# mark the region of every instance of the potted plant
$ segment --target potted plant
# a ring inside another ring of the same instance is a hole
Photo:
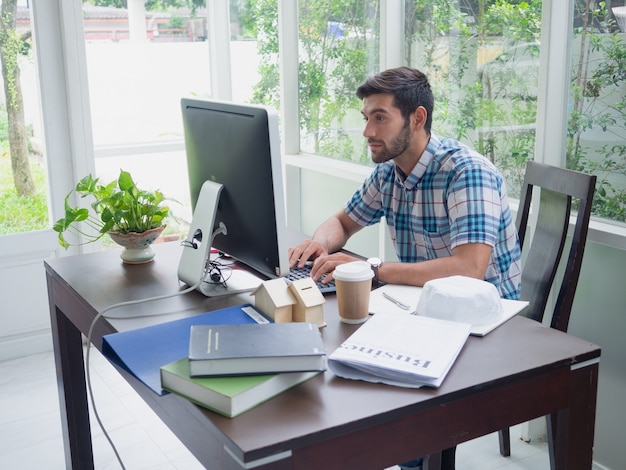
[[[117,243],[125,247],[121,255],[124,262],[131,263],[141,263],[151,261],[155,256],[150,246],[165,228],[165,222],[170,208],[164,204],[166,197],[159,191],[148,191],[138,188],[129,172],[121,170],[118,179],[104,185],[100,184],[98,178],[88,175],[79,181],[76,186],[65,198],[65,216],[55,222],[53,229],[57,232],[60,245],[66,248],[72,245],[80,245],[97,241],[107,234]],[[71,205],[70,198],[74,192],[82,198],[93,198],[90,209]],[[84,238],[81,243],[71,243],[66,237],[67,232]]]

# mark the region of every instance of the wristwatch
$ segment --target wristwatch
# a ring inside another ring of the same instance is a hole
[[[374,281],[378,281],[378,275],[379,269],[382,265],[383,263],[381,259],[377,257],[373,257],[368,259],[367,260],[367,261],[370,265],[374,273]]]

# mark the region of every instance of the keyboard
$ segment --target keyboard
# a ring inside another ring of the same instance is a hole
[[[310,277],[311,266],[307,264],[303,267],[299,269],[296,265],[290,269],[290,273],[285,277],[289,281],[293,281],[305,278]],[[322,283],[320,278],[316,283],[318,288],[323,294],[330,293],[335,293],[336,289],[334,279],[327,284]]]

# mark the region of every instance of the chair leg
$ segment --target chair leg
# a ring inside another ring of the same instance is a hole
[[[456,446],[451,448],[445,449],[440,452],[430,454],[424,458],[423,469],[426,470],[455,470],[455,462]]]
[[[498,431],[499,438],[500,454],[505,457],[509,457],[511,455],[510,442],[510,430],[511,429],[508,428]]]
[[[441,470],[455,470],[455,464],[456,446],[446,449],[442,453],[441,466]]]
[[[438,452],[430,454],[424,458],[423,467],[424,470],[442,470],[442,452]]]

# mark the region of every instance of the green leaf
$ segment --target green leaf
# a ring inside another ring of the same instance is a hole
[[[121,170],[120,175],[118,179],[118,184],[121,191],[131,191],[135,188],[135,184],[129,172]]]

